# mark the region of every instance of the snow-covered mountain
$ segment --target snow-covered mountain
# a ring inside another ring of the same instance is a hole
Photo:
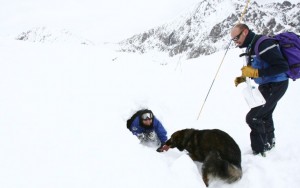
[[[65,29],[56,29],[44,27],[36,27],[24,32],[23,32],[16,37],[17,40],[20,40],[33,42],[50,43],[66,43],[79,44],[90,45],[94,43],[91,41],[82,37],[74,35],[73,33]]]
[[[120,42],[121,47],[121,51],[134,52],[139,52],[143,53],[151,50],[155,50],[167,52],[171,56],[183,53],[188,58],[195,58],[201,55],[208,55],[227,47],[230,39],[229,35],[231,27],[238,22],[247,3],[243,0],[202,0],[192,11],[170,23],[151,29],[140,34],[135,35],[130,38]],[[260,4],[255,1],[250,1],[247,11],[243,18],[244,22],[257,33],[268,34],[272,35],[284,31],[293,31],[300,34],[300,3],[294,4],[287,1],[280,3],[276,3]]]

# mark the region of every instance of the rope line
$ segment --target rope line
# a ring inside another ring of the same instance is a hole
[[[241,23],[248,8],[248,6],[250,2],[250,0],[247,0],[246,6],[245,6],[240,18],[238,23]]]
[[[210,92],[215,81],[217,76],[224,61],[225,57],[226,56],[231,44],[232,40],[230,40],[230,41],[227,48],[226,49],[225,53],[223,57],[216,73],[213,80],[211,85],[206,96],[202,105],[199,113],[197,119],[198,120],[202,112],[204,105],[205,104]],[[247,10],[249,2],[251,1],[249,0],[247,0],[246,6],[245,6],[240,18],[238,22],[239,24],[242,21]]]

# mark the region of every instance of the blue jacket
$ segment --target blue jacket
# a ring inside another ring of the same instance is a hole
[[[153,119],[152,126],[149,127],[149,128],[142,125],[140,121],[140,117],[138,115],[134,120],[131,125],[130,130],[133,134],[137,136],[138,134],[145,133],[153,132],[154,130],[162,144],[164,144],[167,140],[167,133],[165,129],[159,120],[154,116]]]
[[[273,82],[280,82],[288,79],[288,77],[286,73],[285,72],[270,76],[261,76],[257,78],[254,78],[254,80],[257,84],[261,85],[262,84]],[[259,72],[263,72],[265,70],[263,69],[268,69],[270,67],[269,63],[268,63],[260,58],[256,57],[254,57],[251,65],[252,67],[257,69],[261,71]],[[262,75],[262,73],[259,73],[259,75]]]
[[[257,41],[260,36],[255,35],[250,29],[243,46],[248,48],[247,49],[247,53],[251,55],[249,59],[248,60],[248,65],[250,65],[254,68],[258,69],[258,72],[260,77],[253,80],[259,85],[272,82],[278,82],[283,81],[288,79],[288,77],[286,73],[285,72],[289,70],[288,64],[282,55],[279,48],[278,44],[276,44],[274,40],[266,40],[261,43],[258,48],[259,56],[260,57],[256,57],[255,54],[254,50],[256,41]]]

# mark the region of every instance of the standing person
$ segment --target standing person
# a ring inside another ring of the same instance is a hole
[[[288,75],[284,72],[288,71],[288,64],[280,52],[278,44],[273,40],[266,40],[261,43],[258,48],[259,54],[259,58],[255,56],[254,48],[257,41],[262,35],[258,35],[251,31],[246,24],[236,24],[231,31],[231,38],[239,48],[246,48],[247,66],[242,67],[242,76],[236,77],[235,82],[236,86],[246,80],[246,77],[252,78],[259,86],[258,88],[266,100],[266,104],[251,109],[246,116],[246,121],[251,130],[250,134],[251,146],[254,154],[260,154],[265,157],[265,151],[272,149],[275,145],[275,140],[273,116],[272,116],[275,108],[278,102],[285,93],[288,87]]]
[[[158,150],[156,151],[161,152],[162,147],[165,143],[168,138],[167,137],[167,133],[165,129],[161,123],[154,115],[151,110],[145,109],[137,111],[128,121],[127,119],[127,127],[132,133],[138,137],[142,144],[149,145],[155,145],[160,147],[156,149]]]

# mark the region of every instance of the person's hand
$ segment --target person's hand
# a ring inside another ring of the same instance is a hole
[[[168,150],[170,147],[164,144],[165,145],[162,145],[155,151],[159,152],[168,151]]]
[[[241,68],[242,72],[242,76],[244,77],[257,78],[259,77],[258,73],[258,69],[254,69],[253,67],[249,66],[245,66]]]
[[[168,151],[170,147],[171,146],[165,145],[163,145],[162,150],[164,151]]]
[[[163,152],[164,150],[163,151],[163,146],[166,144],[164,143],[163,142],[159,148],[158,147],[156,151],[159,152]]]
[[[236,87],[241,83],[245,82],[246,81],[246,77],[240,76],[238,77],[236,77],[234,81]]]

